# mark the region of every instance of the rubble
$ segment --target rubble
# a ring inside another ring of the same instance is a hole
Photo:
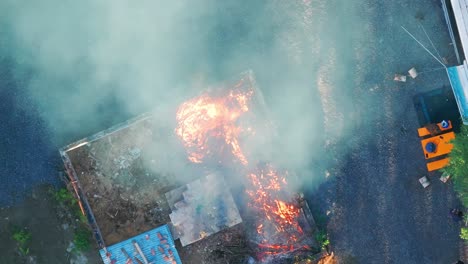
[[[170,207],[174,208],[170,216],[171,222],[174,228],[174,236],[180,238],[182,246],[186,246],[220,231],[233,226],[242,222],[239,212],[227,185],[221,175],[211,174],[186,185],[185,191],[181,192],[180,200]]]

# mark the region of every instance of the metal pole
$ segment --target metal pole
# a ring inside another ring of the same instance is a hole
[[[445,68],[447,68],[445,64],[444,64],[433,54],[420,42],[408,31],[405,27],[401,26],[405,32],[413,38],[423,49],[427,52],[437,61]]]

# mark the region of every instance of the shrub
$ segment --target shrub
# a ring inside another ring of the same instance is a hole
[[[454,184],[454,188],[457,192],[460,199],[465,207],[468,207],[468,126],[462,125],[460,133],[457,134],[455,139],[452,142],[454,146],[449,156],[450,158],[450,162],[448,166],[443,169],[443,171],[451,176]]]
[[[62,188],[57,191],[53,193],[53,195],[56,200],[57,201],[61,203],[66,203],[74,205],[76,202],[76,201],[73,195],[65,188]]]
[[[78,251],[85,251],[89,249],[91,244],[90,243],[90,238],[91,234],[89,230],[84,228],[80,228],[75,232],[74,237],[73,243],[75,244],[75,249]]]
[[[462,238],[464,240],[468,240],[468,228],[464,227],[462,227],[460,233],[460,238]]]

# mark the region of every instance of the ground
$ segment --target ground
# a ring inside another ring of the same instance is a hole
[[[30,196],[25,199],[20,205],[11,208],[7,207],[0,209],[0,216],[0,247],[2,250],[2,263],[73,263],[78,264],[95,263],[99,263],[100,257],[97,252],[97,245],[91,239],[91,248],[83,254],[71,252],[67,250],[73,240],[74,229],[77,225],[78,220],[72,215],[70,211],[60,205],[51,194],[53,187],[44,185],[33,189]],[[31,242],[29,246],[29,252],[28,256],[22,256],[18,250],[17,244],[12,238],[14,227],[25,228],[31,233]]]

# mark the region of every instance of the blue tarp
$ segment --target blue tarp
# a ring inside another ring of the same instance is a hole
[[[143,262],[142,258],[135,249],[133,242],[136,241],[140,247],[148,262],[154,264],[181,264],[181,261],[175,247],[173,238],[167,225],[162,226],[157,228],[143,233],[139,235],[118,243],[111,246],[107,247],[107,257],[105,249],[100,249],[100,254],[105,264],[125,264],[128,260],[127,256],[123,253],[122,248],[127,252],[133,262],[128,262],[129,263],[139,263],[134,259],[136,257]]]
[[[468,124],[468,76],[466,60],[463,65],[452,67],[447,68],[448,75],[454,94],[459,110],[462,120],[464,124]]]

